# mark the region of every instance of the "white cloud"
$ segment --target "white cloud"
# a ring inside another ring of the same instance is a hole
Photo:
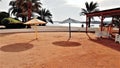
[[[70,5],[77,7],[81,7],[81,8],[85,7],[85,2],[91,2],[91,1],[99,3],[103,1],[104,0],[66,0],[67,4]]]
[[[71,6],[73,5],[68,5],[66,1],[64,0],[53,0],[55,1],[47,0],[46,1],[44,0],[42,2],[44,6],[45,7],[50,10],[53,15],[53,19],[56,20],[63,20],[69,17],[77,19],[75,18],[77,17],[75,16],[80,17],[79,14],[80,10],[80,6],[79,8],[77,7]],[[77,18],[78,19],[80,18]]]
[[[85,20],[85,18],[79,16],[79,15],[81,8],[85,8],[85,2],[89,2],[93,1],[94,2],[98,2],[99,6],[99,8],[103,10],[108,9],[119,7],[120,7],[120,0],[41,0],[41,1],[43,5],[43,7],[44,7],[50,10],[53,15],[53,19],[56,20],[63,20],[69,17],[80,20]],[[8,10],[10,6],[9,5],[9,1],[12,1],[10,0],[2,0],[0,3],[0,11],[3,10],[8,11]]]
[[[55,1],[47,0],[41,0],[42,4],[43,2],[43,7],[51,8],[55,8],[60,7],[65,5],[63,4],[67,3],[63,0],[53,0]]]
[[[3,0],[1,1],[0,2],[0,11],[6,11],[7,13],[9,6],[10,8],[9,4],[10,0]]]
[[[99,3],[100,4],[100,8],[104,10],[105,9],[110,9],[120,7],[120,0],[105,0]]]

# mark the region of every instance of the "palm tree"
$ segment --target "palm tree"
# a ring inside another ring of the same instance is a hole
[[[11,1],[10,1],[9,5],[12,6],[9,10],[9,14],[11,11],[11,14],[15,15],[17,17],[21,17],[24,22],[28,20],[25,19],[29,18],[27,19],[30,20],[32,15],[32,12],[36,12],[41,8],[41,4],[40,0],[14,0],[16,1],[13,0]]]
[[[81,9],[82,11],[80,15],[86,15],[86,13],[90,13],[93,12],[98,11],[100,10],[96,7],[98,7],[98,3],[96,2],[94,3],[93,1],[89,3],[87,2],[85,2],[86,9],[82,8]],[[89,25],[88,25],[90,28],[91,17],[89,17]]]
[[[26,14],[27,8],[27,4],[22,0],[14,0],[10,1],[9,5],[12,6],[9,10],[9,13],[12,15],[16,16],[16,18],[21,17],[23,22],[25,22],[26,21],[27,13]]]
[[[27,2],[28,6],[27,9],[28,7],[28,20],[30,20],[32,13],[33,12],[38,12],[40,10],[42,3],[41,4],[40,0],[30,0],[32,1],[28,0]]]
[[[46,9],[42,9],[38,12],[39,16],[38,19],[42,20],[46,22],[50,22],[53,23],[52,19],[52,15],[50,11]]]
[[[21,1],[19,4],[18,0],[16,1],[10,1],[9,5],[13,7],[9,8],[9,11],[8,11],[11,16],[13,15],[17,17],[15,18],[21,17],[23,22],[24,22],[24,16],[20,13],[22,13],[22,10],[20,5]]]
[[[32,0],[31,2],[33,3],[32,7],[32,11],[35,12],[39,11],[40,7],[41,9],[42,2],[41,4],[40,0]]]

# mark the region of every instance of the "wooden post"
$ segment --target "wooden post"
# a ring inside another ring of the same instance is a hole
[[[113,25],[114,19],[112,16],[112,21],[110,25],[109,32],[111,35],[112,33]]]
[[[103,22],[104,18],[102,14],[101,23],[100,29],[102,33],[103,30]]]
[[[37,30],[37,24],[35,24],[35,28],[36,40],[38,39]]]
[[[88,31],[88,16],[86,16],[86,34]]]

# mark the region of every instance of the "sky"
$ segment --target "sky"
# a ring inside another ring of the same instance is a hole
[[[120,0],[41,0],[42,6],[42,7],[47,9],[51,11],[49,12],[51,12],[53,16],[52,16],[54,21],[60,21],[64,20],[68,18],[72,18],[80,21],[85,21],[85,16],[80,16],[81,8],[85,8],[85,2],[92,2],[90,1],[97,2],[99,6],[100,11],[101,10],[104,10],[109,9],[116,8],[120,7]],[[2,0],[0,3],[0,11],[3,10],[1,11],[6,11],[7,12],[9,8],[10,8],[9,3],[11,0]]]

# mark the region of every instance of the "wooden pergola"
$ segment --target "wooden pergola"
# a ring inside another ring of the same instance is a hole
[[[110,17],[112,18],[112,22],[113,22],[113,18],[116,16],[119,16],[120,18],[120,8],[116,8],[112,9],[100,11],[89,13],[86,14],[86,34],[88,31],[88,23],[90,22],[89,18],[97,16],[100,17],[101,21],[100,26],[101,24],[100,30],[103,31],[103,23],[105,18]],[[119,28],[120,30],[120,27]]]

